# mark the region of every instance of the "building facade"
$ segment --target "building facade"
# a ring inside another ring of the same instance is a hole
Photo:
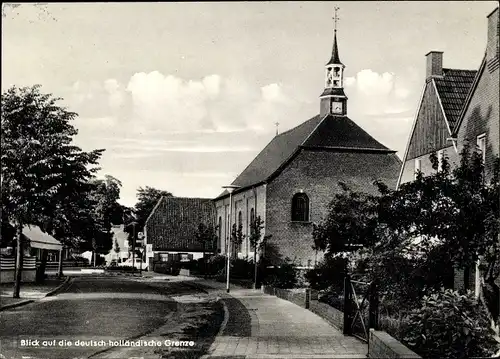
[[[485,55],[478,70],[442,69],[442,52],[433,51],[427,54],[427,76],[423,93],[409,138],[399,178],[398,185],[413,180],[419,170],[425,175],[433,172],[429,157],[431,153],[435,153],[438,159],[447,156],[452,167],[457,164],[464,146],[468,146],[470,150],[481,152],[484,164],[486,181],[489,182],[493,175],[495,162],[499,155],[500,140],[499,111],[499,9],[497,8],[487,17],[488,25]],[[479,291],[479,272],[477,267],[455,271],[455,288]]]
[[[231,184],[237,187],[231,195],[226,190],[215,199],[216,222],[219,226],[218,247],[222,254],[230,249],[240,257],[253,257],[253,249],[249,244],[250,224],[253,218],[259,215],[265,224],[261,236],[270,236],[269,241],[278,249],[282,259],[289,258],[302,267],[310,267],[322,259],[322,254],[313,250],[312,225],[321,221],[327,216],[329,204],[337,193],[342,192],[339,182],[346,183],[351,189],[375,194],[377,190],[373,183],[377,180],[384,182],[391,188],[395,188],[401,164],[395,153],[377,141],[347,116],[347,97],[344,92],[344,65],[340,60],[337,41],[337,35],[335,31],[331,58],[325,66],[325,80],[323,92],[320,96],[320,113],[290,130],[275,136],[269,143]],[[232,223],[241,227],[245,236],[242,244],[236,248],[228,246]]]

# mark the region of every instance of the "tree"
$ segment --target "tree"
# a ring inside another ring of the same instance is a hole
[[[339,183],[343,192],[335,194],[335,198],[331,201],[326,219],[319,223],[313,225],[313,238],[314,242],[313,249],[324,251],[327,259],[336,257],[338,253],[345,252],[349,252],[360,248],[364,246],[369,246],[377,241],[378,209],[380,197],[364,193],[359,193],[351,190],[348,186],[343,183]],[[376,182],[380,191],[385,191],[386,187],[382,184]]]
[[[136,213],[138,218],[139,226],[139,231],[142,231],[146,221],[151,212],[158,202],[163,196],[168,197],[172,197],[172,193],[164,190],[160,190],[152,187],[147,186],[144,188],[140,187],[137,191],[137,196],[138,200],[135,206]]]
[[[84,190],[86,183],[91,180],[98,169],[96,166],[103,150],[85,152],[71,143],[77,131],[70,123],[77,115],[56,104],[59,98],[55,98],[50,94],[41,94],[39,86],[20,88],[12,87],[1,95],[1,127],[2,131],[1,142],[2,153],[1,158],[2,216],[5,221],[13,224],[16,232],[16,267],[14,297],[19,297],[22,268],[23,248],[22,231],[24,225],[38,225],[43,229],[47,227],[47,222],[68,223],[64,207],[70,205],[67,200],[73,189],[77,193]]]
[[[198,242],[202,244],[203,250],[203,255],[204,259],[207,251],[214,252],[216,242],[218,238],[216,233],[217,227],[215,227],[211,224],[207,225],[203,223],[200,223],[195,233],[195,238]]]
[[[249,242],[251,247],[253,251],[254,275],[254,284],[253,286],[256,290],[258,273],[257,258],[257,252],[258,246],[261,240],[262,230],[264,226],[263,222],[260,216],[255,217],[250,223],[250,229]]]
[[[232,228],[231,238],[232,252],[233,257],[237,256],[238,249],[241,248],[241,244],[242,244],[245,237],[243,233],[243,227],[241,223],[237,225],[236,223],[233,223]]]

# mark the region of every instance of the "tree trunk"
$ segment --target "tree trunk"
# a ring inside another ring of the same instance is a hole
[[[17,223],[16,244],[16,256],[15,277],[14,290],[13,294],[13,298],[20,298],[20,290],[22,275],[23,265],[23,261],[22,230],[23,227],[21,223]]]
[[[47,262],[48,252],[46,249],[41,249],[41,261],[40,266],[36,272],[36,281],[40,283],[44,282],[45,276],[45,271]]]
[[[253,258],[254,262],[254,282],[253,289],[257,289],[257,285],[258,269],[256,260],[257,256],[257,245],[256,247],[255,245]]]
[[[61,278],[63,274],[63,257],[64,249],[63,249],[59,251],[59,255],[58,272],[58,278]]]

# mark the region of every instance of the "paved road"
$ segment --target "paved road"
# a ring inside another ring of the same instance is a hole
[[[168,323],[169,317],[176,311],[178,304],[170,296],[197,293],[197,289],[179,282],[167,283],[161,288],[152,287],[147,284],[121,277],[83,276],[73,279],[65,291],[55,297],[48,297],[38,302],[14,309],[0,312],[0,352],[7,358],[22,358],[22,355],[33,358],[62,359],[86,357],[107,347],[111,341],[137,338],[152,331],[157,328]],[[83,341],[84,346],[76,346],[76,340]],[[39,343],[25,342],[39,340]],[[49,347],[42,348],[43,343]],[[21,341],[25,340],[23,348]]]

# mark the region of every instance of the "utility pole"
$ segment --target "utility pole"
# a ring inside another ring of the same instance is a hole
[[[136,225],[135,221],[132,223],[133,227],[133,235],[132,252],[132,259],[133,259],[132,263],[133,269],[134,267],[133,274],[135,271],[135,255],[136,237]]]

